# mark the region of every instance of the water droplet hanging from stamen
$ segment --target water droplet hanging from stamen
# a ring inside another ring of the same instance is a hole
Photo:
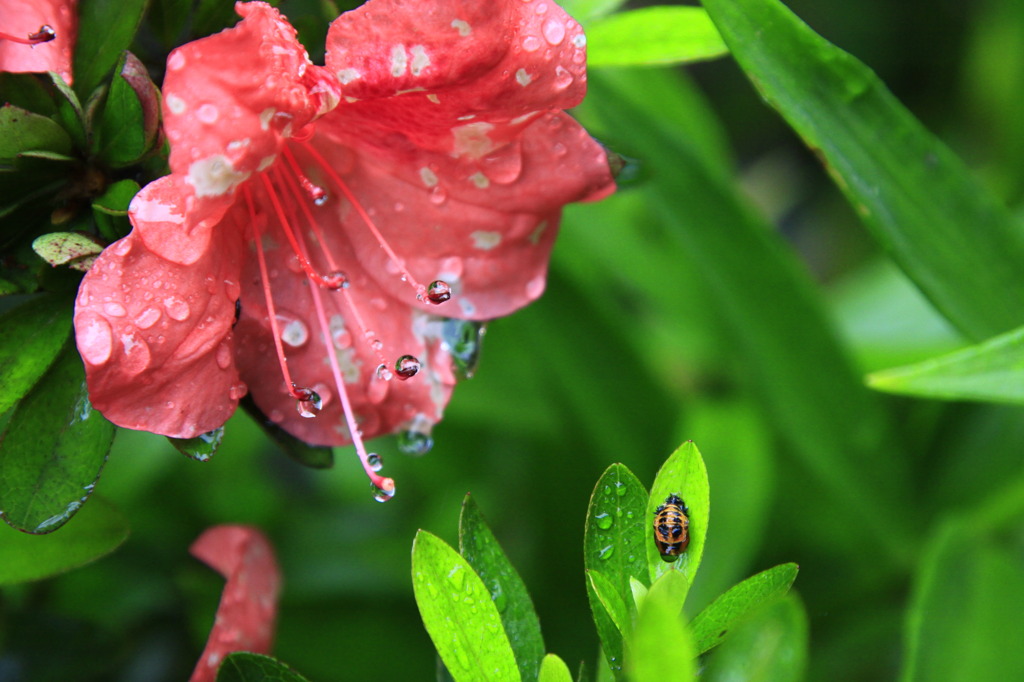
[[[311,418],[317,416],[321,410],[323,402],[318,393],[308,388],[293,387],[292,395],[297,398],[297,410],[300,415],[305,418]]]
[[[374,499],[379,502],[386,502],[391,499],[392,499],[395,493],[395,485],[393,479],[389,478],[385,478],[381,480],[381,485],[379,486],[371,484],[371,488],[374,493]]]
[[[337,290],[349,287],[349,281],[347,276],[344,272],[336,270],[328,273],[321,278],[325,287],[331,290]]]
[[[54,40],[56,37],[56,33],[53,28],[48,25],[42,25],[37,32],[29,34],[28,39],[33,44],[38,44],[48,42]]]
[[[445,282],[441,280],[434,280],[428,287],[426,291],[426,299],[433,304],[440,304],[451,299],[451,287]]]
[[[369,453],[367,456],[367,464],[371,471],[375,472],[379,472],[383,467],[383,463],[382,459],[379,454],[375,453]]]
[[[396,360],[395,367],[395,372],[400,380],[406,380],[416,375],[421,367],[420,361],[415,357],[411,355],[403,355]]]

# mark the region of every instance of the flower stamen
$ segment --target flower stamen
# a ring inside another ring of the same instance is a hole
[[[32,46],[52,41],[56,38],[56,33],[53,28],[48,25],[43,25],[35,32],[28,34],[27,38],[24,38],[3,32],[0,32],[0,40],[7,40],[13,42]]]
[[[390,245],[385,239],[367,212],[355,196],[353,192],[326,160],[309,144],[302,141],[301,145],[320,166],[330,179],[341,191],[353,206],[353,208],[370,230],[388,257],[398,268],[403,276],[403,281],[407,281],[416,291],[417,300],[426,300],[432,303],[441,303],[448,298],[438,300],[429,296],[428,287],[418,282],[405,266],[404,261],[400,259]]]

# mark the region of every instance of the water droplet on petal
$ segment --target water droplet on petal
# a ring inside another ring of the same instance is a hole
[[[374,492],[374,499],[379,502],[386,502],[393,498],[395,493],[395,484],[392,478],[383,478],[380,486],[371,484],[371,488]]]
[[[76,327],[77,333],[78,348],[84,359],[92,365],[101,365],[106,363],[111,357],[113,346],[113,333],[109,323],[104,318],[93,312],[89,311],[79,316]]]
[[[556,67],[554,85],[556,89],[562,90],[570,86],[574,82],[574,77],[570,71],[559,65]]]
[[[395,372],[400,380],[406,380],[416,375],[419,371],[421,367],[421,363],[417,358],[411,355],[403,355],[396,360],[395,367]]]
[[[173,319],[177,321],[185,321],[190,317],[191,311],[187,302],[176,296],[170,296],[163,300],[164,307],[168,315]]]
[[[238,382],[230,387],[228,392],[230,400],[239,400],[245,396],[248,392],[248,388],[246,384],[242,382]]]
[[[226,369],[231,365],[232,355],[231,349],[227,343],[223,342],[218,347],[215,354],[216,364],[222,369]]]
[[[428,287],[426,293],[426,297],[429,302],[433,304],[441,304],[451,298],[451,288],[447,283],[441,280],[434,280]]]
[[[308,388],[304,388],[294,387],[293,395],[297,397],[297,410],[300,415],[305,418],[312,418],[318,415],[322,407],[322,400],[316,392]]]
[[[296,315],[284,309],[278,309],[276,312],[276,317],[279,327],[281,339],[284,343],[293,348],[301,348],[307,344],[310,336],[308,326]]]
[[[104,312],[111,317],[124,317],[127,313],[126,309],[120,303],[114,302],[109,302],[104,305]]]
[[[391,372],[384,363],[378,365],[375,371],[375,375],[378,380],[389,381],[393,378],[393,374]]]
[[[445,190],[439,186],[435,186],[430,192],[428,197],[430,202],[435,205],[441,205],[447,200],[447,194]]]
[[[523,49],[529,52],[534,52],[538,50],[541,46],[540,40],[535,36],[528,36],[523,39],[522,44]]]
[[[323,280],[324,286],[331,290],[336,290],[349,287],[349,281],[347,275],[341,271],[332,271],[323,276]]]
[[[543,37],[552,45],[558,45],[564,40],[566,32],[565,25],[560,21],[556,19],[550,19],[544,23],[542,30]]]

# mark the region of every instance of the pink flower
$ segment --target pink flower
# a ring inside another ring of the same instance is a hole
[[[221,525],[209,528],[189,548],[194,556],[219,572],[227,579],[207,644],[190,678],[190,682],[212,682],[223,660],[228,654],[238,651],[269,654],[272,647],[280,582],[280,575],[271,545],[264,535],[257,530],[246,526]]]
[[[585,91],[585,41],[580,27],[553,3],[519,0],[373,0],[334,21],[327,37],[327,67],[312,65],[291,27],[272,7],[260,1],[235,5],[243,19],[236,27],[176,49],[169,57],[164,88],[164,114],[172,174],[147,185],[130,206],[134,232],[105,250],[81,285],[74,323],[94,405],[118,425],[187,439],[223,425],[247,390],[268,417],[305,442],[327,445],[354,443],[369,477],[385,496],[394,490],[362,446],[362,438],[413,427],[423,432],[440,418],[454,382],[450,356],[439,339],[437,314],[480,321],[507,314],[540,296],[563,204],[602,197],[615,189],[604,152],[562,109],[579,103]]]
[[[36,72],[55,71],[68,83],[72,82],[71,65],[77,26],[76,0],[0,0],[0,71],[13,72]]]

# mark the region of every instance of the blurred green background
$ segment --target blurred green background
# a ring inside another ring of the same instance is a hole
[[[0,593],[0,679],[177,680],[187,678],[208,634],[223,580],[187,555],[187,547],[208,525],[254,523],[272,538],[285,577],[275,655],[314,680],[432,679],[434,651],[413,603],[409,553],[415,529],[426,528],[455,545],[460,502],[469,490],[532,592],[549,648],[574,667],[597,660],[597,638],[589,621],[581,548],[587,503],[594,483],[609,463],[624,462],[648,485],[663,459],[684,439],[694,439],[708,463],[712,512],[703,568],[686,609],[690,615],[734,582],[779,562],[800,564],[796,588],[808,610],[811,638],[810,680],[896,679],[903,665],[906,608],[928,601],[927,557],[947,557],[950,626],[939,624],[916,647],[947,647],[966,668],[938,670],[932,679],[963,679],[1001,656],[1020,632],[1019,613],[972,609],[969,594],[1010,603],[1024,593],[1024,412],[1016,408],[907,399],[866,392],[858,377],[870,371],[911,362],[966,343],[883,255],[815,158],[758,95],[730,58],[679,69],[591,70],[591,94],[578,112],[594,136],[633,161],[619,193],[602,203],[567,208],[545,296],[532,307],[488,326],[479,372],[457,389],[427,457],[402,456],[389,437],[374,442],[398,488],[392,502],[376,504],[351,450],[337,450],[334,470],[313,472],[285,458],[242,414],[230,421],[222,449],[206,464],[186,459],[159,437],[121,430],[96,491],[127,517],[133,533],[117,553],[57,579],[5,588]],[[1024,190],[1024,6],[1016,0],[968,2],[793,0],[787,4],[821,34],[872,67],[907,107],[954,149],[1019,216]],[[724,242],[721,266],[708,239],[732,231],[727,205],[768,228],[741,242]],[[749,329],[744,326],[743,300],[766,313]],[[807,392],[772,377],[804,377]]]

